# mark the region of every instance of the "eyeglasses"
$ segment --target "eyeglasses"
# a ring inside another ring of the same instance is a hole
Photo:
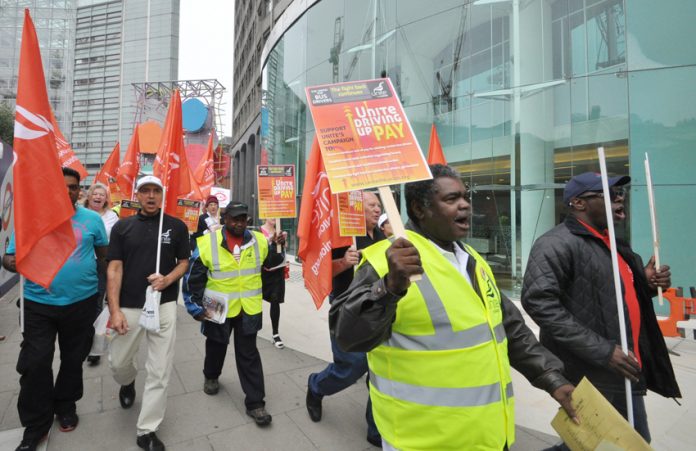
[[[614,188],[610,189],[610,200],[615,201],[619,198],[626,198],[626,190],[622,186],[618,188]],[[598,198],[604,198],[604,192],[591,192],[582,196],[577,197],[581,199]]]

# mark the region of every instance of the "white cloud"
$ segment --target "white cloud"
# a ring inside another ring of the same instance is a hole
[[[231,135],[232,121],[232,95],[234,39],[234,0],[181,0],[180,5],[179,65],[178,72],[180,80],[209,79],[216,78],[226,89],[223,99],[223,133],[227,136]]]

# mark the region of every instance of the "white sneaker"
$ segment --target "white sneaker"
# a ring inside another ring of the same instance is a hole
[[[283,342],[279,335],[273,335],[272,337],[274,346],[278,349],[282,349],[285,347]]]

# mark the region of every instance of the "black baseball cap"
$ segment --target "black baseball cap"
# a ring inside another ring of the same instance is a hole
[[[234,217],[245,214],[248,214],[248,205],[238,201],[230,201],[225,208],[225,215],[230,217]]]
[[[570,200],[579,196],[588,191],[602,191],[602,181],[600,173],[588,172],[574,176],[570,179],[565,186],[563,199],[564,203],[569,204]],[[617,176],[608,178],[608,187],[621,186],[630,183],[631,179],[629,176]]]

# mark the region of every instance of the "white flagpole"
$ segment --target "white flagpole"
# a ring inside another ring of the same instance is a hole
[[[20,331],[23,335],[24,329],[25,318],[24,311],[24,276],[20,274],[19,286],[20,298]]]
[[[156,269],[155,273],[159,275],[160,269],[160,262],[162,241],[161,236],[162,235],[164,211],[166,202],[166,187],[163,187],[163,196],[161,208],[160,213],[158,233],[158,237],[156,259]]]
[[[661,266],[659,252],[659,239],[654,196],[654,190],[652,180],[648,153],[646,152],[644,161],[649,207],[652,228],[653,246],[653,254],[655,258],[655,267],[658,271]],[[657,286],[659,306],[664,305],[662,287]]]
[[[625,319],[624,306],[619,269],[613,217],[606,165],[604,147],[598,147],[597,151],[600,165],[605,208],[608,230],[613,271],[614,284],[622,351],[628,356],[627,334]],[[633,428],[634,422],[631,384],[629,379],[625,378],[626,401],[628,421]]]

